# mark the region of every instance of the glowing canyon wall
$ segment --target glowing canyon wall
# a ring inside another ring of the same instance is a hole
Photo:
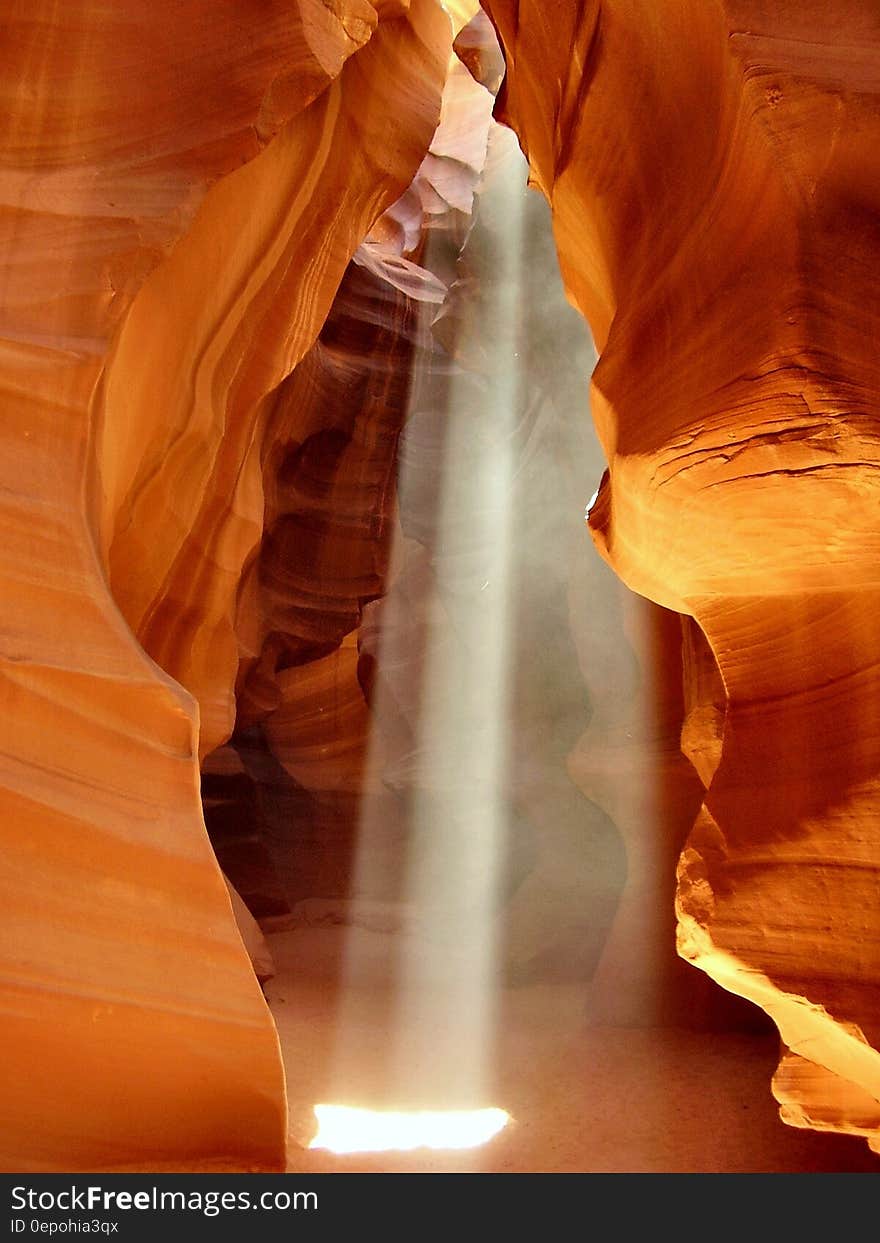
[[[278,385],[312,347],[348,263],[375,219],[410,183],[436,127],[453,32],[434,0],[399,3],[222,0],[207,17],[203,3],[58,6],[39,2],[5,8],[0,36],[2,195],[3,593],[1,771],[3,849],[2,1013],[5,1087],[0,1156],[4,1168],[283,1168],[286,1136],[283,1075],[275,1030],[243,948],[201,815],[198,760],[231,730],[238,656],[233,624],[239,580],[260,539],[263,521],[262,432]]]
[[[486,0],[509,65],[500,111],[521,137],[535,183],[550,200],[563,275],[570,298],[590,322],[600,355],[592,386],[592,410],[610,466],[588,519],[597,546],[630,588],[683,615],[687,711],[682,743],[707,790],[680,862],[677,901],[680,954],[773,1016],[786,1047],[774,1084],[784,1118],[795,1125],[863,1134],[874,1144],[880,1132],[878,881],[880,857],[880,724],[877,711],[878,571],[878,372],[874,342],[880,309],[875,272],[878,258],[880,31],[875,5],[846,0],[833,13],[814,0],[794,5],[752,0],[593,0],[549,6],[534,0]]]

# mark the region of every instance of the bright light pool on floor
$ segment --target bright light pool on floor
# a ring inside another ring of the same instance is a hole
[[[507,1112],[496,1107],[476,1110],[390,1112],[321,1104],[313,1107],[318,1123],[318,1132],[308,1147],[326,1149],[338,1154],[362,1152],[405,1151],[421,1148],[442,1149],[465,1149],[482,1145],[499,1133],[510,1119]]]

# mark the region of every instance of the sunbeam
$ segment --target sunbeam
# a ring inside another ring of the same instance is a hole
[[[479,379],[451,366],[441,405],[431,404],[432,387],[416,393],[400,453],[399,484],[405,529],[408,499],[423,487],[427,459],[437,493],[427,542],[429,595],[422,634],[423,674],[410,748],[389,760],[382,743],[400,706],[388,692],[396,668],[407,663],[412,619],[396,626],[393,593],[383,606],[366,787],[393,786],[405,802],[406,861],[395,913],[396,929],[380,962],[356,899],[380,889],[378,843],[389,834],[379,800],[363,799],[353,901],[350,905],[336,1063],[339,1100],[362,1097],[365,1054],[356,1036],[365,1027],[365,1004],[375,1015],[378,973],[384,1002],[384,1045],[371,1073],[383,1081],[384,1104],[424,1111],[417,1114],[358,1113],[359,1147],[374,1124],[379,1148],[389,1147],[388,1117],[432,1119],[444,1137],[462,1135],[452,1147],[467,1147],[489,1120],[506,1116],[491,1106],[495,1000],[498,991],[499,881],[507,855],[511,555],[514,485],[520,403],[519,353],[525,164],[510,134],[496,128],[492,192],[506,209],[498,213],[493,250],[498,255],[490,348]],[[406,555],[405,539],[394,555],[399,563]]]
[[[316,1105],[314,1110],[319,1129],[310,1146],[339,1154],[386,1151],[406,1151],[422,1148],[449,1150],[477,1147],[489,1141],[505,1127],[510,1119],[504,1110],[493,1108],[470,1111],[439,1111],[385,1112],[341,1106]]]

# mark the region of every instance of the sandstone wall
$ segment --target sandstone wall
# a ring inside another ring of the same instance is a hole
[[[688,718],[684,740],[708,791],[680,863],[678,900],[679,952],[730,989],[758,1003],[774,1018],[788,1048],[774,1086],[788,1122],[877,1136],[880,1122],[878,863],[878,504],[877,230],[880,28],[869,0],[845,0],[833,13],[815,0],[792,6],[753,0],[596,0],[547,6],[535,0],[486,0],[505,49],[508,73],[500,112],[520,135],[536,183],[548,197],[568,296],[591,323],[600,353],[592,388],[592,411],[610,466],[589,519],[598,546],[629,587],[686,616]]]

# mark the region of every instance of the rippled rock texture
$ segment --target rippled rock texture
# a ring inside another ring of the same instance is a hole
[[[0,376],[4,412],[0,488],[4,625],[0,646],[4,945],[0,965],[5,1080],[0,1162],[11,1169],[284,1167],[284,1083],[274,1028],[242,946],[201,816],[198,759],[224,740],[232,727],[238,651],[233,622],[241,571],[255,554],[263,523],[261,448],[278,386],[312,348],[352,255],[378,216],[409,185],[434,133],[452,37],[449,21],[433,0],[398,3],[220,0],[207,15],[204,4],[53,4],[8,5],[0,22],[2,261]]]
[[[865,1135],[877,1147],[880,1122],[879,900],[880,896],[880,723],[878,719],[878,372],[875,343],[880,307],[877,290],[880,37],[876,9],[868,0],[846,0],[833,14],[815,0],[792,6],[753,0],[596,0],[547,6],[536,0],[485,0],[505,48],[508,70],[501,109],[529,154],[532,178],[550,200],[562,270],[570,298],[590,322],[600,354],[591,389],[593,414],[610,466],[589,519],[598,548],[631,588],[684,616],[686,699],[683,743],[707,790],[681,860],[678,895],[680,954],[772,1015],[787,1046],[774,1086],[787,1122]]]

